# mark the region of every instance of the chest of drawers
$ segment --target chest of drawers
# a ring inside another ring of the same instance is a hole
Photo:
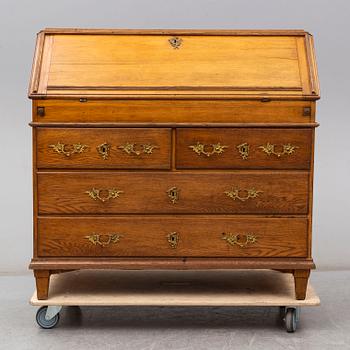
[[[38,299],[48,298],[50,274],[80,269],[273,269],[294,274],[296,299],[304,299],[310,270],[314,268],[311,246],[313,163],[315,119],[315,102],[319,97],[319,92],[312,36],[304,31],[109,30],[46,29],[38,34],[29,93],[32,100],[34,209],[34,250],[30,268],[34,270]]]

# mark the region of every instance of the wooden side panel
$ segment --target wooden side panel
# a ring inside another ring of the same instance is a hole
[[[171,129],[163,129],[139,128],[135,129],[127,128],[110,129],[98,128],[85,128],[81,129],[75,128],[37,128],[37,164],[38,168],[88,168],[151,169],[169,169],[171,157]]]
[[[164,213],[233,214],[237,213],[282,214],[306,214],[308,210],[308,172],[265,172],[239,172],[225,173],[221,172],[200,173],[196,172],[190,173],[131,172],[68,172],[52,173],[38,172],[39,214],[63,214],[124,213]],[[94,189],[101,189],[100,197],[104,199],[108,197],[108,190],[114,190],[121,191],[118,197],[104,200],[94,199],[88,194]],[[167,192],[176,186],[179,199],[174,202]],[[240,199],[229,194],[237,190]]]
[[[34,102],[33,121],[47,123],[103,122],[126,123],[140,122],[155,123],[169,122],[176,123],[186,122],[191,123],[199,122],[206,123],[249,123],[308,123],[314,121],[314,114],[304,115],[304,108],[311,108],[314,102],[306,101],[272,101],[268,102],[254,101],[236,101],[214,100],[209,101],[181,100],[107,100],[103,101],[92,100],[82,103],[77,100],[39,100]],[[37,107],[45,107],[45,115],[41,117],[36,114]]]
[[[181,169],[188,168],[229,169],[261,169],[265,168],[278,169],[310,169],[312,141],[312,129],[304,129],[300,130],[292,129],[272,129],[244,128],[238,129],[192,128],[182,129],[177,129],[176,166]],[[200,149],[203,144],[205,149]]]
[[[88,217],[60,218],[40,217],[39,222],[39,255],[45,257],[68,257],[72,256],[81,257],[130,257],[135,256],[160,257],[164,256],[173,257],[185,256],[195,257],[305,257],[307,253],[307,219],[267,218],[223,218],[213,217],[209,218],[183,217],[117,217]],[[224,238],[230,235],[239,235],[239,242],[242,246],[235,244],[231,245]],[[170,233],[177,233],[178,241],[176,247],[172,247],[167,240]],[[108,244],[109,238],[111,234],[119,235],[119,240]],[[257,240],[244,245],[247,239],[246,235],[253,235]],[[98,243],[94,244],[91,240],[92,235],[100,234]]]

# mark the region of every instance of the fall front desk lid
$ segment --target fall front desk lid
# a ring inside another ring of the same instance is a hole
[[[265,95],[283,99],[287,98],[315,100],[319,98],[319,92],[312,36],[301,30],[267,31],[179,30],[108,30],[68,29],[47,29],[38,33],[37,42],[29,91],[29,97],[34,98],[77,96],[113,97],[134,96],[203,96],[225,96],[231,98],[260,98]]]

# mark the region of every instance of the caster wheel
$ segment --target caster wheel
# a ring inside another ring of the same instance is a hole
[[[297,310],[293,308],[287,308],[285,315],[285,324],[286,330],[288,333],[292,333],[296,331],[297,327],[297,323],[298,319],[297,314]]]
[[[282,321],[284,321],[286,312],[286,307],[284,306],[280,306],[279,309],[279,316]]]
[[[39,326],[44,329],[51,329],[55,327],[58,324],[59,320],[59,313],[55,315],[52,319],[48,320],[45,317],[47,310],[47,306],[43,306],[39,308],[36,314],[36,321]]]

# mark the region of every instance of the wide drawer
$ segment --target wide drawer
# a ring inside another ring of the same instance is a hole
[[[259,101],[241,100],[222,100],[216,99],[212,100],[160,99],[146,99],[92,100],[82,103],[77,99],[47,99],[47,100],[33,100],[33,120],[42,123],[60,123],[64,122],[83,123],[91,123],[95,122],[106,123],[206,123],[293,123],[303,124],[314,121],[314,102],[306,101],[271,101],[267,103]],[[39,111],[44,114],[40,116]]]
[[[182,217],[167,217],[76,217],[72,218],[62,217],[57,218],[44,217],[38,218],[38,250],[39,256],[56,257],[112,256],[147,257],[175,256],[194,257],[307,257],[307,219],[273,218],[262,218]]]
[[[171,161],[171,132],[169,129],[135,128],[37,128],[37,168],[115,168],[169,169]]]
[[[179,128],[176,134],[176,168],[213,168],[260,169],[264,168],[269,169],[309,169],[311,160],[313,133],[313,129],[287,129],[280,128],[276,129],[256,128],[189,128],[191,129]]]
[[[115,213],[202,213],[210,214],[223,213],[304,214],[308,213],[308,191],[309,173],[300,171],[288,172],[249,171],[243,172],[208,172],[204,173],[192,172],[181,173],[177,172],[111,172],[38,172],[38,191],[39,213],[44,214],[55,214],[68,213],[72,214]]]

